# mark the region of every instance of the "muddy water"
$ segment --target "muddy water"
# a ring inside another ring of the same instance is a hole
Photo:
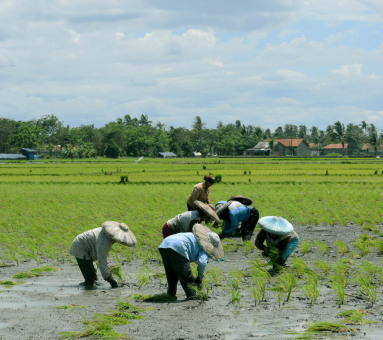
[[[261,304],[255,305],[249,289],[246,285],[241,288],[240,303],[229,303],[229,294],[224,285],[212,288],[209,293],[209,300],[205,302],[187,301],[181,287],[178,292],[178,300],[173,303],[145,303],[135,301],[129,296],[133,293],[140,294],[153,294],[166,292],[165,280],[154,279],[148,284],[140,288],[137,276],[142,270],[142,264],[136,263],[124,264],[123,269],[125,276],[126,286],[111,290],[107,282],[102,281],[102,285],[91,291],[85,291],[77,284],[83,280],[77,266],[71,263],[60,264],[47,262],[43,264],[60,268],[59,271],[30,279],[16,280],[11,278],[15,273],[29,270],[38,266],[34,263],[30,262],[14,266],[0,269],[0,280],[11,280],[19,282],[15,287],[0,286],[0,340],[39,339],[59,339],[60,332],[69,331],[78,331],[83,329],[83,320],[93,318],[96,313],[104,313],[114,308],[118,300],[124,300],[143,307],[152,307],[156,309],[144,312],[144,319],[133,321],[126,325],[114,327],[114,330],[140,340],[165,339],[223,339],[227,340],[248,339],[293,339],[291,332],[302,332],[308,323],[319,321],[339,321],[337,314],[343,309],[367,309],[370,313],[366,318],[379,322],[371,325],[354,326],[357,330],[356,334],[343,334],[333,335],[334,339],[383,339],[383,296],[382,287],[378,287],[377,301],[372,309],[366,300],[348,295],[344,306],[338,307],[332,290],[325,286],[321,286],[318,301],[310,308],[307,298],[298,290],[293,292],[291,300],[279,307],[275,294],[269,290]],[[297,228],[302,239],[319,239],[330,246],[336,238],[350,244],[359,234],[360,227],[322,226],[315,232],[311,232],[309,228]],[[224,271],[226,278],[230,278],[230,271],[236,268],[245,270],[255,253],[246,256],[241,248],[236,252],[227,254],[227,260],[221,263],[210,262],[208,266],[217,266]],[[331,249],[324,257],[315,252],[302,256],[307,263],[315,259],[322,258],[329,262],[338,258],[335,249]],[[367,260],[376,264],[381,264],[382,258],[371,252],[359,261]],[[148,266],[155,272],[163,272],[162,264],[153,262]],[[81,309],[57,309],[58,306],[75,305],[85,307]],[[301,256],[298,250],[293,256]]]

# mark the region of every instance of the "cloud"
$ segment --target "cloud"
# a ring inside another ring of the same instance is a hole
[[[342,65],[339,69],[331,71],[335,74],[338,74],[342,76],[347,78],[352,77],[357,77],[362,75],[362,65],[358,63],[354,63],[356,64],[348,65]]]

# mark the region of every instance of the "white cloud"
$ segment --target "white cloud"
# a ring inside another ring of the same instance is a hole
[[[354,63],[356,64],[348,65],[343,65],[338,69],[331,71],[335,74],[338,74],[342,76],[347,78],[352,77],[357,77],[362,75],[362,65],[358,63]]]

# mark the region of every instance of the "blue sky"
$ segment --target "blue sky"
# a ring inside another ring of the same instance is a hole
[[[383,128],[383,2],[379,0],[316,1],[310,0],[231,1],[225,0],[163,1],[147,0],[138,1],[126,0],[49,0],[1,0],[0,5],[0,117],[26,121],[51,113],[72,127],[89,124],[99,127],[126,114],[137,117],[145,113],[154,124],[159,121],[167,126],[191,128],[195,116],[200,116],[208,128],[214,128],[219,120],[226,124],[240,120],[242,124],[274,129],[285,124],[313,126],[323,129],[337,121],[358,124],[362,121],[375,124],[379,130]]]

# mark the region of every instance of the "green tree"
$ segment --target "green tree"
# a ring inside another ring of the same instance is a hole
[[[13,151],[13,142],[16,131],[17,124],[14,120],[5,118],[0,118],[0,153],[7,153]]]
[[[327,131],[331,138],[342,145],[342,151],[343,157],[345,154],[345,149],[344,145],[345,145],[347,139],[346,130],[344,124],[342,123],[338,120],[332,125],[328,127]]]
[[[374,124],[370,124],[367,126],[368,140],[369,144],[374,147],[375,152],[375,156],[377,156],[378,151],[377,153],[378,146],[382,145],[381,144],[381,139],[376,128]]]
[[[112,139],[110,140],[109,140],[106,148],[104,153],[106,157],[111,158],[117,158],[120,156],[121,152],[116,142]]]

